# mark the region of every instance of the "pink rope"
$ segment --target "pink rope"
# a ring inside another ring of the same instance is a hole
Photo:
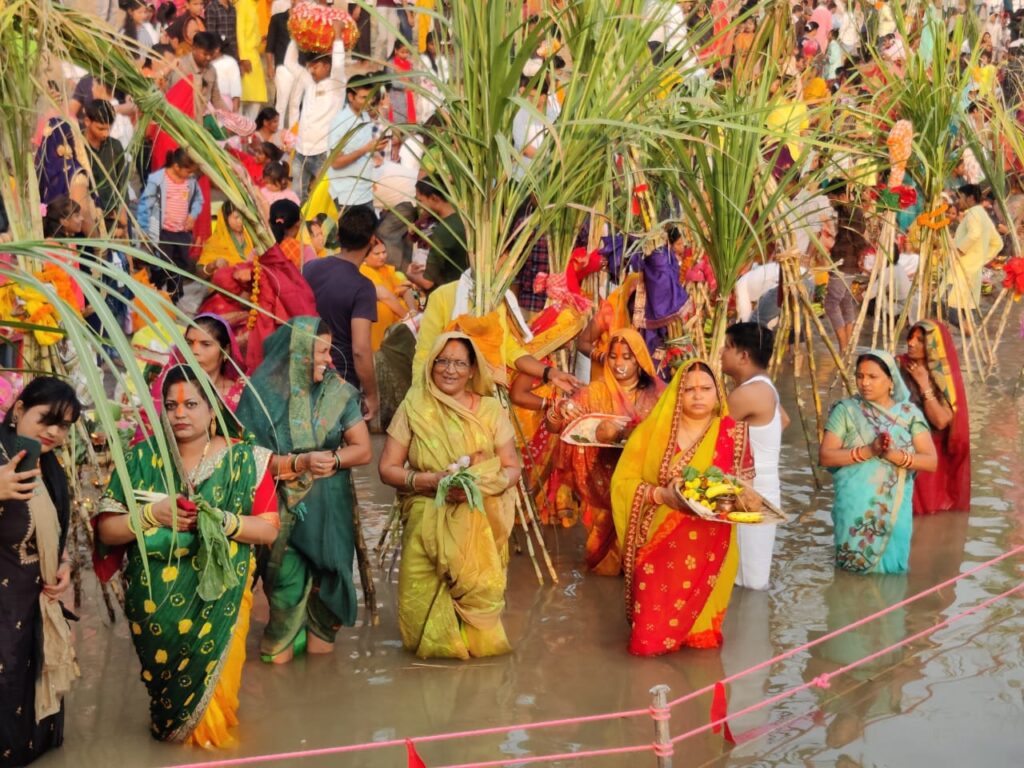
[[[426,735],[409,739],[395,739],[376,742],[320,748],[310,750],[268,754],[179,765],[174,768],[222,768],[309,757],[316,757],[400,746],[405,746],[408,740],[418,744],[486,735],[505,734],[510,731],[545,728],[651,715],[652,709],[646,708],[610,713],[606,713],[525,724],[500,726],[466,731]],[[651,745],[633,748],[635,752],[641,749],[652,749]],[[529,758],[516,758],[513,762],[527,762]]]
[[[718,682],[728,684],[745,676],[769,667],[851,630],[861,626],[953,584],[962,579],[975,574],[1017,554],[1024,552],[1023,544],[954,577],[870,615],[834,631],[725,678]],[[683,703],[713,691],[717,683],[713,683],[668,702],[668,707],[673,708]]]
[[[1024,545],[1020,545],[965,572],[839,629],[723,679],[719,683],[726,684],[779,662],[878,618],[1024,551]],[[649,716],[659,719],[661,710],[646,708],[521,724],[428,735],[411,739],[416,744],[506,733],[517,730],[532,730],[626,718]],[[960,619],[1023,588],[1023,584],[868,657],[829,675],[822,675],[814,680],[728,716],[673,738],[672,744],[726,723],[729,717],[737,717],[775,703],[813,686],[826,687],[830,677],[857,666]],[[410,739],[393,739],[383,741],[218,760],[179,765],[175,768],[223,768],[313,757],[318,757],[404,746]],[[450,766],[446,768],[477,768],[579,758],[663,749],[663,745],[648,744],[538,757],[518,757],[514,759]],[[713,691],[717,682],[668,702],[668,710],[699,696]]]
[[[732,714],[718,719],[672,738],[673,744],[706,732],[724,724],[731,718],[737,718],[775,704],[812,687],[829,688],[831,678],[836,677],[919,639],[937,630],[950,625],[996,602],[1024,589],[1024,582],[1007,591],[986,600],[958,614],[856,661],[846,665],[831,673],[822,674],[810,681],[771,697]]]
[[[542,763],[559,760],[569,760],[612,755],[652,751],[656,753],[663,745],[646,744],[623,747],[609,748],[552,755],[546,755],[508,758],[494,761],[466,763],[442,766],[439,768],[497,768],[501,766]],[[671,745],[664,745],[667,749]]]

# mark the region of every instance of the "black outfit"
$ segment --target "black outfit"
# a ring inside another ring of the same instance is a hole
[[[42,581],[32,522],[27,502],[16,500],[0,501],[0,767],[25,766],[64,741],[64,709],[36,724],[35,719],[35,684],[41,668],[42,628],[39,601]],[[66,476],[53,452],[41,456],[39,464],[44,485],[55,505],[60,526],[60,552],[64,549],[70,518],[70,499]],[[12,429],[0,425],[0,437],[6,456],[0,454],[0,464],[5,464],[13,454],[15,434]]]
[[[287,27],[291,11],[284,11],[271,16],[269,23],[266,44],[266,52],[272,55],[276,67],[283,66],[288,46],[291,38]]]

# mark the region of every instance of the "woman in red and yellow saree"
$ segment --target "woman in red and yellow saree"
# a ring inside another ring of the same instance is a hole
[[[907,353],[896,358],[910,393],[910,401],[920,408],[929,424],[938,457],[938,468],[933,472],[918,473],[914,478],[913,515],[928,514],[943,511],[969,511],[971,502],[970,443],[968,408],[965,390],[956,349],[948,328],[940,322],[926,320],[913,325],[908,333]]]
[[[621,442],[650,414],[665,386],[657,376],[655,366],[642,337],[634,329],[622,329],[612,334],[602,380],[595,381],[548,412],[547,427],[555,435],[571,420],[588,413],[610,414],[628,419],[625,425],[607,420],[600,425],[607,442]],[[621,571],[621,558],[612,518],[611,479],[622,451],[615,448],[575,446],[559,440],[556,451],[555,466],[548,485],[550,501],[555,503],[561,517],[566,506],[570,519],[581,518],[588,532],[586,544],[586,563],[590,570],[601,575],[618,575]]]
[[[269,545],[276,539],[278,522],[274,479],[269,471],[270,450],[228,440],[214,433],[214,411],[193,370],[180,365],[167,373],[162,390],[170,450],[175,466],[167,469],[153,437],[136,444],[127,454],[127,475],[114,474],[94,518],[98,544],[94,559],[97,575],[106,580],[119,570],[125,554],[125,612],[150,699],[151,732],[156,739],[208,747],[225,747],[235,743],[229,728],[237,724],[238,699],[252,599],[253,545]],[[145,506],[139,516],[129,512],[130,498]]]
[[[612,479],[612,506],[617,538],[622,552],[627,616],[632,627],[629,651],[637,655],[657,655],[687,647],[708,648],[722,645],[721,629],[738,565],[738,553],[732,526],[706,521],[679,509],[670,486],[688,466],[703,472],[713,466],[748,481],[754,476],[746,426],[725,415],[725,398],[708,364],[696,359],[682,365],[649,417],[630,436]]]

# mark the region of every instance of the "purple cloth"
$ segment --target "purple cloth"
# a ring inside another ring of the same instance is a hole
[[[646,301],[645,316],[649,324],[665,320],[674,316],[687,303],[688,295],[680,281],[680,266],[674,254],[666,247],[659,247],[644,259],[639,253],[634,257],[636,270],[642,272],[646,293]]]
[[[673,252],[667,247],[660,247],[645,258],[639,252],[634,253],[632,261],[633,269],[641,273],[646,293],[645,318],[647,327],[641,331],[649,350],[653,354],[668,338],[668,325],[670,320],[677,315],[688,300],[688,295],[680,281],[680,266]]]
[[[605,236],[601,238],[601,244],[597,252],[607,260],[608,270],[612,282],[619,284],[624,276],[622,272],[625,262],[625,256],[627,251],[634,243],[636,239],[622,234],[611,236]]]
[[[59,196],[68,196],[70,181],[83,169],[76,158],[74,148],[76,144],[71,126],[62,118],[53,116],[48,122],[43,134],[43,140],[36,154],[35,163],[39,180],[40,202],[47,205]]]

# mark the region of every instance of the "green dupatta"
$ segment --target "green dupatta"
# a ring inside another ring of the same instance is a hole
[[[239,580],[214,601],[204,601],[198,596],[199,574],[199,536],[192,532],[178,532],[162,527],[148,530],[142,537],[150,572],[147,576],[138,543],[128,545],[125,574],[125,612],[150,698],[151,728],[157,739],[183,742],[201,721],[218,682],[234,630],[250,568],[251,546],[233,541],[229,543],[230,564]],[[237,442],[204,459],[193,473],[194,493],[215,508],[246,516],[251,512],[256,491],[268,467],[270,452]],[[126,458],[132,488],[126,490],[118,473],[113,476],[99,507],[99,513],[128,514],[126,493],[131,490],[167,493],[164,464],[152,438],[133,447]],[[184,493],[185,483],[178,477],[172,493]]]
[[[264,360],[252,376],[235,414],[257,443],[269,448],[278,455],[316,450],[335,450],[343,444],[344,433],[362,419],[359,392],[330,369],[320,383],[313,382],[313,349],[320,318],[297,317],[271,335],[264,345]],[[268,592],[273,592],[285,553],[289,546],[299,552],[311,565],[318,577],[319,598],[345,625],[355,624],[357,601],[353,576],[354,534],[352,515],[354,500],[349,469],[342,469],[332,476],[315,480],[308,474],[278,485],[281,530],[270,552],[264,575]],[[286,644],[301,628],[305,618],[305,601],[296,600],[294,609],[270,622],[273,627],[285,627],[280,644]]]

